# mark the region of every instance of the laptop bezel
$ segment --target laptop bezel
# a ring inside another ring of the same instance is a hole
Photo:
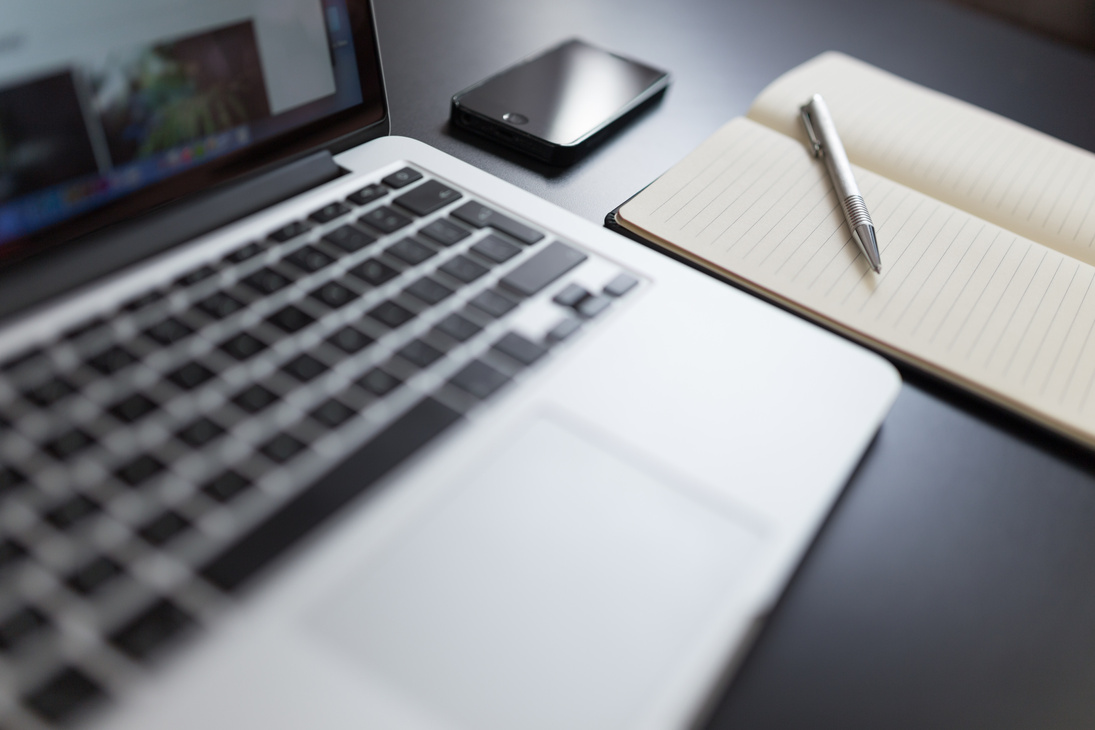
[[[185,205],[198,197],[206,197],[262,175],[324,149],[332,154],[390,133],[390,117],[374,14],[370,0],[344,0],[350,20],[363,98],[361,104],[314,121],[135,192],[115,202],[9,242],[5,246],[25,248],[25,253],[0,257],[0,289],[5,280],[25,276],[27,266],[49,256],[52,266],[60,265],[70,251],[115,230],[156,217],[176,206]],[[151,254],[164,248],[151,246]],[[138,254],[132,261],[145,257]]]

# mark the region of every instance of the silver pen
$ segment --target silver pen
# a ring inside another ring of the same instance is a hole
[[[851,166],[837,132],[827,105],[819,94],[815,94],[806,104],[800,107],[801,116],[815,155],[824,159],[853,238],[864,253],[870,265],[876,273],[880,272],[881,263],[875,229],[854,178]]]

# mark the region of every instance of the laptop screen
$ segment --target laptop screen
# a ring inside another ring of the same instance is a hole
[[[264,164],[382,120],[386,116],[369,6],[359,0],[5,0],[0,9],[0,263],[9,262],[52,244],[248,172]]]

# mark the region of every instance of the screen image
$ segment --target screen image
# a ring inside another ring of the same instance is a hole
[[[73,178],[95,174],[98,169],[94,150],[86,129],[80,103],[71,73],[63,72],[31,80],[0,90],[0,202],[27,195]]]
[[[116,165],[150,157],[202,139],[215,139],[218,135],[271,116],[270,106],[262,76],[253,24],[244,22],[110,57],[109,62],[92,75],[93,104],[104,135],[111,161]]]
[[[28,237],[180,174],[363,102],[346,0],[84,0],[6,0],[0,7],[0,263],[23,255]]]

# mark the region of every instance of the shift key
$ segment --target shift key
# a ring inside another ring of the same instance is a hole
[[[587,255],[559,241],[554,241],[532,258],[512,271],[500,281],[502,286],[524,296],[532,296],[587,259]]]

